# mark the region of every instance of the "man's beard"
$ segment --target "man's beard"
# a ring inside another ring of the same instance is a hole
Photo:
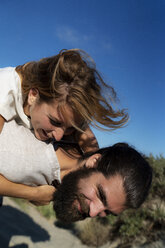
[[[68,223],[77,221],[82,220],[89,216],[89,208],[85,201],[85,196],[79,192],[78,185],[78,184],[80,180],[81,179],[89,177],[92,173],[96,171],[96,169],[92,168],[83,168],[77,170],[70,173],[64,177],[61,184],[58,188],[54,195],[53,206],[56,213],[56,216],[60,221]],[[81,212],[79,211],[77,206],[76,203],[78,204],[79,203],[81,208]]]

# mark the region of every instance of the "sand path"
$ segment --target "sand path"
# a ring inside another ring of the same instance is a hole
[[[58,248],[84,248],[88,247],[80,243],[80,241],[71,231],[67,230],[61,228],[56,226],[53,222],[47,220],[43,217],[40,214],[37,210],[31,207],[27,215],[27,213],[20,209],[18,205],[9,198],[4,198],[3,206],[0,209],[0,248],[5,248],[9,247],[16,248]]]

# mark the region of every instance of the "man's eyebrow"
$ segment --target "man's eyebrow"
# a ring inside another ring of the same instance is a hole
[[[98,184],[97,186],[98,192],[98,196],[100,200],[101,200],[105,207],[109,207],[108,206],[106,195],[104,190],[102,186],[103,185]],[[110,215],[119,216],[117,214],[112,212],[109,210],[105,210],[106,214],[108,215],[112,214]]]

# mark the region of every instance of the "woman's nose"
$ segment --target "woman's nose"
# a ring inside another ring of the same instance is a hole
[[[59,129],[55,131],[52,131],[52,135],[53,137],[56,141],[60,141],[62,138],[64,134],[64,130],[63,129]]]
[[[95,216],[105,217],[106,215],[104,211],[105,209],[104,205],[100,202],[96,202],[98,203],[91,203],[90,205],[90,209],[89,213],[90,217],[97,217]]]

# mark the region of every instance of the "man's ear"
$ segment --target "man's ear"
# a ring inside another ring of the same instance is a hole
[[[33,105],[39,97],[39,93],[37,89],[34,88],[30,89],[30,90],[28,94],[28,98],[27,102],[29,106]]]
[[[97,153],[92,155],[87,159],[85,166],[86,164],[86,167],[91,168],[93,168],[97,166],[98,162],[98,161],[101,157],[101,154]]]

